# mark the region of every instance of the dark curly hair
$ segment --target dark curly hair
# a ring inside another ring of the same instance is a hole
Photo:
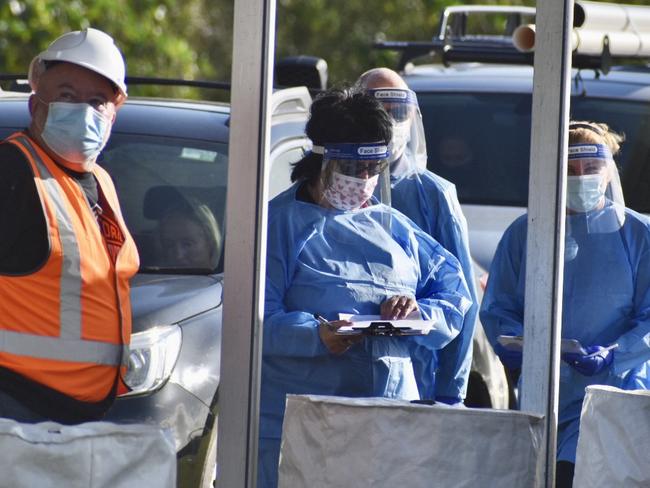
[[[314,145],[322,145],[326,143],[366,143],[382,141],[388,145],[392,136],[392,121],[380,102],[357,87],[349,88],[334,88],[320,94],[311,105],[310,118],[306,126],[306,134],[312,141]],[[314,184],[320,175],[322,163],[322,155],[314,153],[309,153],[295,164],[291,176],[292,181],[305,180]]]

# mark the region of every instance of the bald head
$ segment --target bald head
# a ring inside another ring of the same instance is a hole
[[[379,68],[375,68],[367,71],[360,76],[358,80],[358,85],[365,89],[393,88],[408,89],[408,86],[398,73],[388,68],[383,67]]]

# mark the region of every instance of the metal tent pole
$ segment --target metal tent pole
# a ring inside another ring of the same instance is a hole
[[[268,184],[265,180],[265,165],[269,155],[270,127],[269,118],[272,83],[275,28],[275,0],[237,0],[234,5],[233,54],[228,184],[226,223],[224,304],[221,356],[221,375],[219,389],[218,486],[252,488],[256,486],[261,348],[261,328],[263,311],[267,200]]]
[[[543,448],[545,459],[544,487],[554,488],[558,405],[559,371],[559,350],[561,334],[565,217],[565,200],[567,157],[567,130],[570,100],[571,60],[570,37],[573,20],[573,0],[538,0],[537,5],[534,70],[528,216],[526,283],[524,323],[524,350],[522,374],[521,410],[546,415],[546,441]]]

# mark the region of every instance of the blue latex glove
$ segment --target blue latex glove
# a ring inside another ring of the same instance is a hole
[[[438,403],[442,403],[447,405],[460,407],[464,407],[464,405],[463,400],[456,397],[444,396],[436,396],[435,398],[435,402]]]
[[[522,352],[510,350],[501,345],[502,344],[497,343],[494,348],[494,349],[504,366],[512,370],[517,369],[521,369],[522,363]]]
[[[592,376],[598,374],[611,365],[614,354],[614,350],[609,350],[602,346],[595,345],[584,348],[588,354],[584,355],[575,353],[567,353],[562,355],[562,360],[568,364],[581,374],[585,376]]]

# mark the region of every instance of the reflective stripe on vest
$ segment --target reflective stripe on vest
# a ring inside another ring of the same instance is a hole
[[[122,345],[79,339],[65,339],[58,337],[52,337],[2,330],[0,334],[0,351],[25,356],[71,362],[91,363],[114,366],[119,364]]]
[[[41,175],[40,179],[54,208],[62,249],[62,269],[60,283],[59,337],[44,336],[5,330],[0,330],[0,351],[11,354],[72,362],[92,363],[111,366],[118,366],[122,357],[125,362],[128,357],[128,347],[99,341],[86,340],[82,338],[81,286],[80,254],[72,220],[65,207],[65,199],[57,182],[30,143],[24,136],[19,136],[14,139],[29,152]]]

